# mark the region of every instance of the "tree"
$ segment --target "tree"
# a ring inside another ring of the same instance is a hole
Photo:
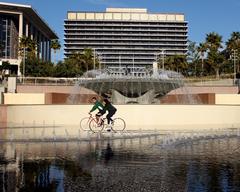
[[[171,70],[175,71],[180,72],[184,75],[188,75],[187,71],[188,67],[187,59],[185,55],[174,55],[172,56],[168,56],[166,59],[165,63],[165,67],[167,70]]]
[[[207,50],[207,46],[206,43],[200,43],[198,47],[197,48],[199,54],[201,58],[201,77],[203,75],[204,71],[204,57]]]
[[[189,70],[194,71],[194,75],[196,76],[197,72],[197,65],[199,60],[199,56],[198,47],[196,46],[196,42],[188,41],[188,49],[187,58],[189,65],[192,69]]]
[[[72,60],[68,59],[67,59],[63,62],[61,61],[57,63],[54,67],[54,76],[57,77],[77,77],[82,75],[83,73],[83,72],[79,67],[75,67],[77,66],[76,63],[75,64]]]
[[[2,77],[4,77],[6,72],[6,70],[10,70],[11,68],[11,66],[9,62],[8,61],[4,61],[3,61],[1,66],[0,64],[0,69]]]
[[[232,32],[230,39],[226,42],[226,45],[228,50],[240,50],[240,32]]]
[[[44,61],[41,60],[36,58],[30,58],[32,57],[25,59],[25,75],[27,76],[40,77],[44,77],[53,76],[54,74],[54,68],[53,63]],[[21,71],[23,66],[21,62]]]
[[[84,48],[83,54],[83,58],[87,71],[93,69],[94,61],[93,53],[92,49],[88,48],[86,48],[85,50]]]
[[[232,33],[229,40],[226,43],[226,56],[229,60],[230,58],[233,53],[234,50],[237,58],[239,58],[240,57],[240,32],[232,32]],[[237,71],[240,71],[239,66],[239,59],[238,60]]]
[[[21,57],[22,56],[24,56],[27,58],[30,57],[35,58],[36,56],[37,42],[34,40],[33,40],[29,37],[24,36],[20,38],[19,49]],[[24,51],[25,51],[25,55],[24,55]]]
[[[26,73],[26,60],[28,60],[30,62],[36,63],[34,62],[37,61],[36,54],[37,46],[37,42],[29,37],[24,36],[20,38],[19,49],[20,54],[23,58],[22,63],[21,61],[20,69],[23,75],[28,75],[28,73]],[[30,64],[29,62],[28,65]]]
[[[54,63],[56,63],[56,55],[57,51],[61,49],[61,45],[59,41],[57,40],[59,39],[55,39],[51,41],[51,49],[53,49],[55,57],[54,59]]]
[[[208,64],[214,69],[216,76],[216,78],[219,78],[219,71],[222,64],[223,64],[224,58],[220,51],[220,48],[222,48],[222,35],[221,37],[218,33],[212,32],[206,35],[206,45],[208,52]]]

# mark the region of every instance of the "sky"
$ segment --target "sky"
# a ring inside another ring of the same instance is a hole
[[[159,13],[185,13],[185,20],[188,21],[188,30],[189,40],[199,43],[204,41],[207,33],[216,32],[222,36],[225,43],[233,31],[240,31],[240,0],[0,0],[6,2],[24,4],[28,4],[32,6],[57,34],[61,43],[63,48],[64,29],[63,25],[67,15],[67,11],[105,11],[106,7],[116,7],[139,8],[147,8],[148,12]],[[63,59],[63,50],[59,54],[59,59]]]

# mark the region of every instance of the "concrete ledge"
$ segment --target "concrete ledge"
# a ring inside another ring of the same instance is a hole
[[[118,110],[115,116],[118,117],[122,117],[126,122],[128,130],[133,130],[166,129],[170,130],[183,129],[193,129],[216,128],[240,128],[240,105],[116,105]],[[70,125],[79,127],[80,120],[84,117],[88,116],[87,114],[92,106],[90,105],[21,105],[17,106],[8,106],[7,111],[8,114],[7,119],[8,123],[19,124],[38,125],[61,125],[65,126]]]
[[[45,104],[45,94],[43,93],[19,93],[21,94],[13,93],[4,93],[4,104]]]
[[[229,104],[236,105],[240,105],[240,94],[216,94],[215,97],[215,103],[218,104]]]

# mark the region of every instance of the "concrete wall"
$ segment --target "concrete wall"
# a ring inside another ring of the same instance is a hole
[[[17,92],[20,93],[52,93],[50,92],[59,93],[73,93],[90,94],[94,94],[94,92],[90,90],[83,87],[79,87],[60,85],[50,85],[52,86],[46,85],[18,85],[17,88]],[[181,94],[203,94],[207,93],[226,94],[235,94],[238,92],[238,88],[233,86],[206,86],[202,87],[196,86],[198,87],[189,87],[179,88],[168,93],[168,95]]]
[[[0,105],[0,123],[6,123],[7,121],[7,106],[5,105]]]
[[[199,94],[180,94],[166,95],[160,99],[160,103],[163,104],[189,104],[193,103],[198,104],[215,104],[215,94],[213,93],[203,93]]]
[[[5,87],[0,86],[0,104],[3,104],[4,100],[3,99],[3,94],[5,91]]]
[[[67,86],[63,85],[59,85],[53,86],[55,85],[50,86],[46,85],[18,85],[17,88],[17,92],[20,93],[63,93],[70,94],[74,93],[79,94],[79,93],[84,94],[93,94],[96,93],[92,91],[83,87]]]
[[[179,129],[212,128],[225,128],[240,127],[240,105],[233,106],[223,105],[116,105],[118,110],[116,116],[121,117],[126,121],[128,130],[133,129],[166,129],[170,130]],[[30,124],[40,125],[44,124],[49,125],[73,125],[79,127],[80,119],[86,116],[92,106],[90,105],[24,105],[20,105],[18,106],[8,106],[8,116],[7,118],[9,123],[20,124]]]
[[[16,94],[14,93],[4,93],[4,104],[45,104],[45,94],[43,93],[37,93],[39,94],[33,93],[35,94],[27,93]]]
[[[193,87],[195,86],[184,87],[173,90],[172,91],[168,93],[168,95],[181,94],[203,94],[208,93],[225,94],[237,94],[238,90],[237,86],[216,86],[212,85],[214,86],[199,86]]]
[[[218,104],[229,104],[236,105],[234,104],[240,105],[240,94],[216,94],[215,97],[215,103]]]

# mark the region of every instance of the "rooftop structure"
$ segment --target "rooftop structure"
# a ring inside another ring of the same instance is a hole
[[[74,52],[81,52],[86,48],[92,48],[96,57],[97,57],[102,65],[107,66],[126,65],[145,66],[152,65],[153,61],[167,55],[185,55],[187,51],[187,37],[188,24],[185,20],[184,14],[178,13],[149,13],[147,9],[137,8],[107,8],[105,12],[75,12],[69,11],[65,23],[65,56],[68,57]]]
[[[18,44],[20,38],[24,36],[29,37],[37,42],[38,45],[37,50],[37,56],[41,59],[45,61],[51,61],[51,39],[57,39],[58,37],[56,34],[49,26],[30,5],[15,4],[11,3],[0,2],[0,41],[2,49],[0,52],[0,59],[2,60],[9,61],[11,64],[16,66],[16,73],[20,74],[19,66],[22,59],[19,55],[19,48]]]

